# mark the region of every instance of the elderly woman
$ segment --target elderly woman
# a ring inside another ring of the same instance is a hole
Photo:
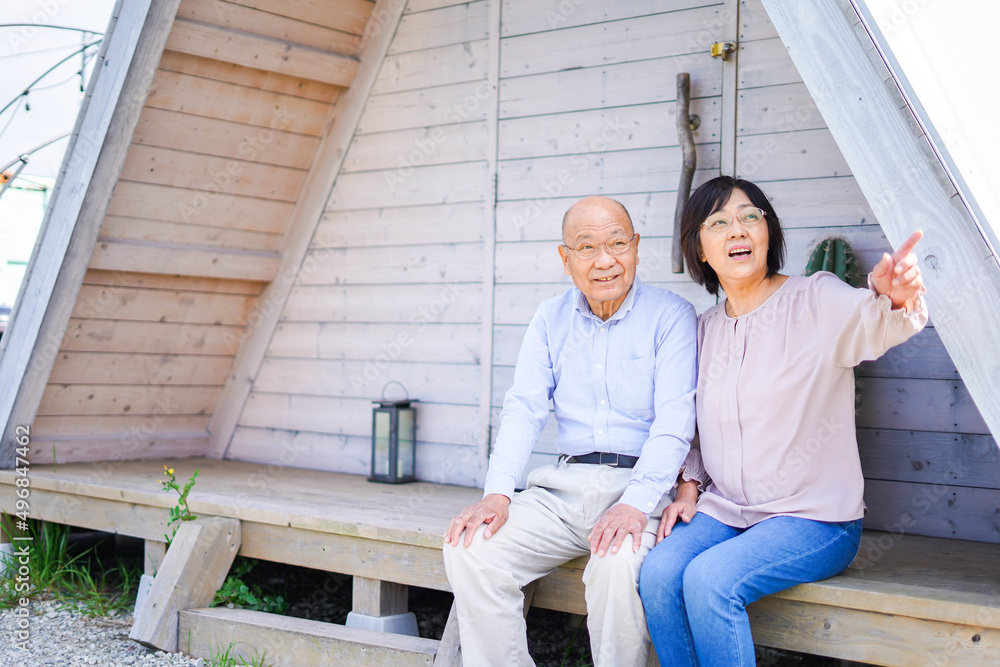
[[[745,180],[719,176],[696,189],[683,212],[681,234],[690,275],[715,296],[721,287],[727,298],[699,318],[699,374],[696,397],[700,451],[693,449],[687,463],[683,482],[674,503],[664,510],[657,543],[641,567],[640,590],[653,643],[662,666],[752,667],[756,660],[746,606],[762,597],[802,583],[824,579],[845,570],[858,551],[863,513],[863,478],[855,436],[853,366],[875,358],[918,332],[927,321],[921,274],[912,250],[922,234],[916,231],[894,255],[885,254],[869,276],[868,289],[853,289],[828,272],[804,277],[781,275],[785,241],[777,215],[759,187]]]

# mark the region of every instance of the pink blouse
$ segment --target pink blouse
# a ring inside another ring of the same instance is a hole
[[[698,510],[733,527],[747,527],[778,514],[831,522],[855,520],[864,516],[863,479],[855,432],[855,389],[853,367],[865,360],[871,360],[920,331],[927,322],[927,309],[921,296],[913,313],[892,309],[888,296],[876,297],[872,290],[851,288],[831,273],[821,272],[809,277],[791,277],[756,310],[735,318],[727,316],[724,301],[699,317],[699,373],[697,393],[697,420],[702,462],[693,448],[686,465],[686,476],[696,476],[701,462],[710,480],[698,501]]]

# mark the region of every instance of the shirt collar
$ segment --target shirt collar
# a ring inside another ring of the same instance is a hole
[[[633,283],[624,301],[615,313],[609,318],[608,322],[621,320],[630,311],[633,306],[638,294],[642,289],[643,284],[637,273],[635,274]],[[577,292],[577,299],[576,310],[585,316],[591,319],[600,319],[592,313],[588,302],[583,293],[574,287]]]

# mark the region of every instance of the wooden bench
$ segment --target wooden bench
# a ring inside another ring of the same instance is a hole
[[[355,611],[376,615],[399,612],[407,585],[450,591],[441,560],[442,533],[457,510],[481,497],[479,490],[424,483],[396,486],[369,484],[363,477],[215,459],[175,459],[31,467],[31,516],[45,520],[145,538],[150,571],[162,562],[168,510],[177,497],[159,490],[163,465],[168,462],[181,481],[197,468],[201,471],[189,501],[196,515],[239,519],[239,555],[355,575]],[[883,665],[1000,665],[1000,545],[874,532],[866,532],[858,558],[846,573],[820,583],[802,585],[754,604],[750,609],[755,641],[761,645]],[[338,655],[348,664],[364,655],[365,664],[441,664],[456,657],[454,624],[441,642],[239,610],[199,608],[179,611],[179,649],[206,658],[213,647],[247,641],[276,665],[323,664],[317,655]],[[586,613],[581,578],[585,557],[568,563],[537,583],[531,605],[578,614]],[[13,514],[16,494],[0,492],[0,511]],[[14,487],[15,472],[2,470],[0,484]]]

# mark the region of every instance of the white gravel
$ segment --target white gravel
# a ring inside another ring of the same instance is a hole
[[[133,620],[131,615],[112,614],[104,617],[89,617],[71,610],[58,610],[59,604],[55,600],[32,601],[29,607],[31,614],[28,620],[28,652],[16,647],[20,640],[17,634],[24,620],[15,616],[15,610],[0,610],[0,667],[80,666],[84,665],[162,667],[207,667],[207,661],[190,657],[181,653],[167,653],[149,649],[127,638]]]

